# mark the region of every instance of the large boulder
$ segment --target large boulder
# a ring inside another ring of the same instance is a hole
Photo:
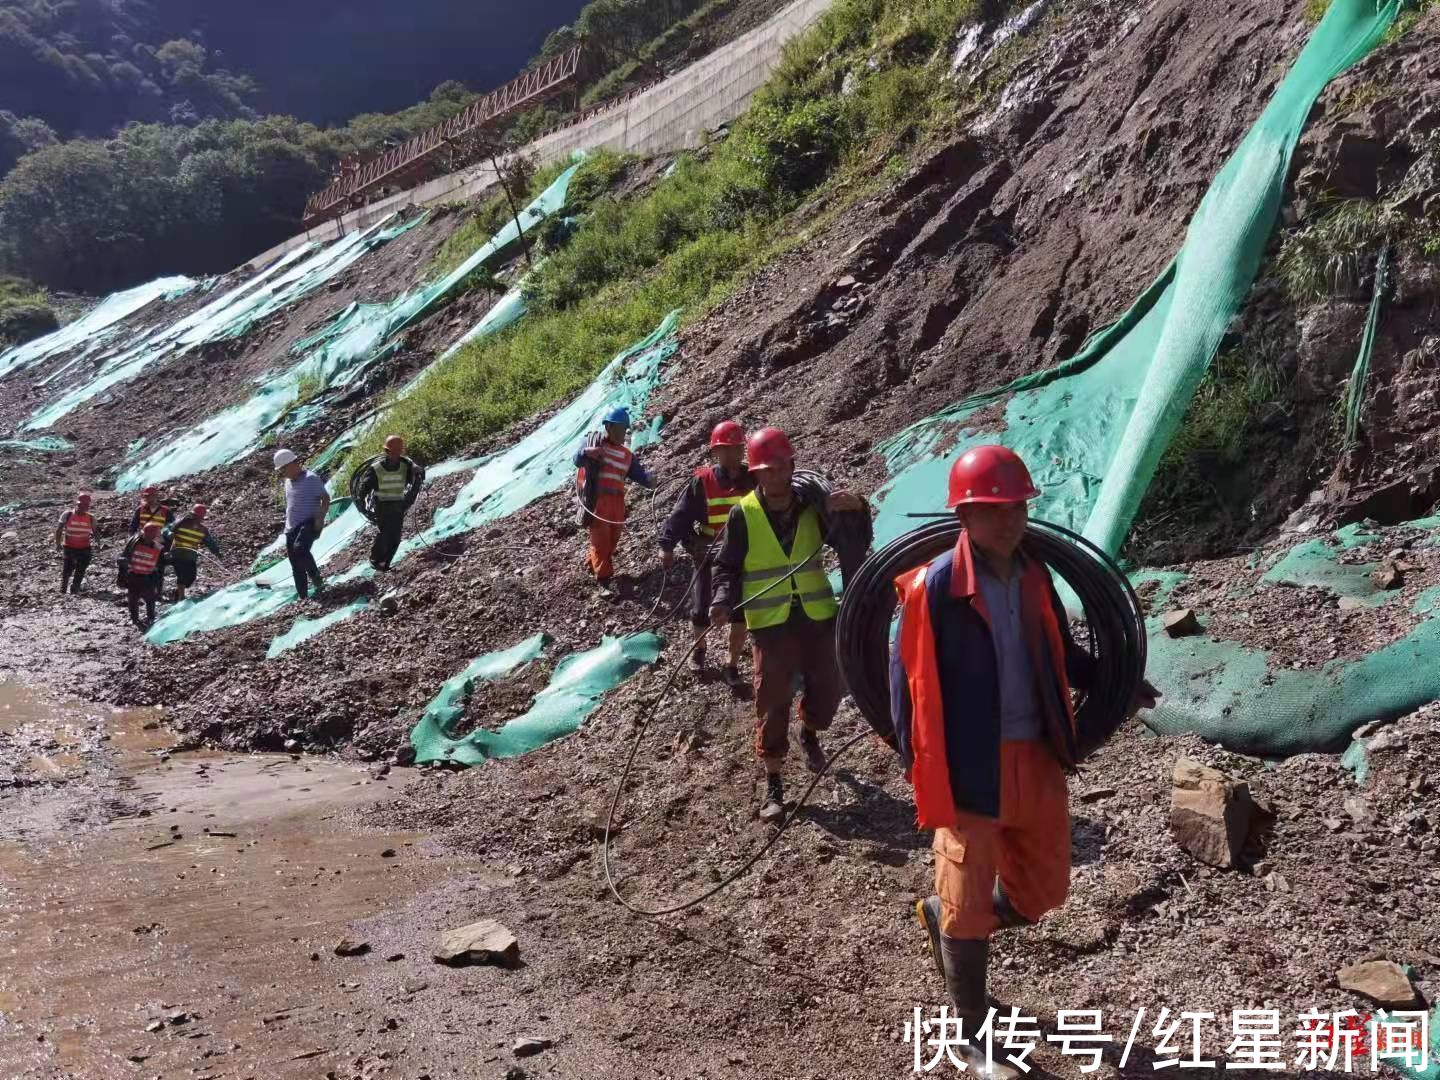
[[[519,959],[518,941],[512,932],[494,919],[484,919],[466,926],[445,931],[434,954],[434,961],[451,966],[461,966],[475,964],[492,964],[510,968],[518,967]]]
[[[1251,796],[1248,784],[1231,779],[1221,772],[1189,759],[1181,759],[1175,766],[1172,779],[1171,831],[1181,848],[1202,862],[1220,868],[1231,869],[1243,866],[1245,848],[1264,815]]]
[[[1336,978],[1340,987],[1368,998],[1384,1008],[1402,1010],[1415,1006],[1417,995],[1409,977],[1401,966],[1389,960],[1373,960],[1348,966],[1337,972]]]

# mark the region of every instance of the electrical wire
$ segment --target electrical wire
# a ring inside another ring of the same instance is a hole
[[[1128,718],[1144,675],[1148,647],[1142,608],[1126,576],[1105,552],[1074,532],[1055,524],[1031,519],[1022,544],[1022,551],[1048,566],[1070,588],[1082,606],[1087,640],[1082,643],[1094,661],[1087,686],[1074,705],[1080,760],[1094,752]],[[928,562],[956,544],[962,526],[952,514],[943,520],[921,527],[890,542],[867,560],[846,590],[837,621],[837,659],[855,703],[876,734],[894,746],[894,733],[890,715],[888,662],[891,624],[896,606],[895,577]]]

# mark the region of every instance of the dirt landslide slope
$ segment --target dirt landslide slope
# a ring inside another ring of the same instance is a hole
[[[763,841],[747,701],[681,674],[678,692],[652,706],[688,635],[678,621],[662,664],[615,692],[578,733],[524,757],[458,773],[429,769],[367,817],[372,824],[425,831],[496,873],[458,877],[411,905],[360,924],[377,953],[423,954],[436,931],[474,917],[497,917],[521,938],[520,970],[440,971],[423,979],[366,959],[356,999],[375,1017],[403,1013],[402,1031],[371,1024],[354,1043],[353,1075],[824,1077],[830,1080],[911,1074],[903,1023],[942,995],[910,908],[928,888],[931,858],[894,757],[867,740],[843,762],[774,853],[729,891],[680,917],[654,923],[629,916],[607,896],[596,836],[638,720],[651,719],[617,838],[618,879],[626,895],[656,902],[701,891]],[[800,214],[809,236],[686,332],[658,404],[670,420],[646,464],[669,479],[698,462],[708,425],[725,415],[791,429],[803,463],[863,492],[884,479],[875,442],[964,395],[1060,360],[1122,311],[1171,257],[1206,186],[1266,101],[1308,31],[1297,3],[1159,1],[1068,4],[983,121],[935,148],[897,183],[835,217],[820,200]],[[1052,1024],[1058,1009],[1101,1008],[1117,1045],[1101,1075],[1151,1075],[1157,1011],[1279,1008],[1287,1032],[1301,1010],[1364,1005],[1335,986],[1339,966],[1378,957],[1410,964],[1427,1001],[1440,986],[1437,713],[1429,708],[1394,725],[1362,785],[1331,755],[1305,755],[1268,766],[1186,739],[1155,739],[1136,724],[1121,732],[1073,784],[1075,887],[1060,914],[996,941],[993,994]],[[394,613],[368,610],[270,662],[263,653],[294,613],[154,651],[128,640],[112,604],[52,597],[52,559],[28,524],[5,572],[6,668],[60,683],[73,676],[126,704],[163,703],[188,737],[233,747],[333,751],[370,760],[393,755],[438,685],[473,657],[544,628],[555,642],[518,685],[479,690],[470,718],[490,728],[523,711],[557,657],[643,625],[661,583],[641,507],[624,551],[621,599],[606,603],[590,588],[567,494],[396,567]],[[1327,181],[1356,171],[1357,129],[1398,162],[1433,104],[1440,17],[1432,12],[1404,41],[1384,48],[1326,94],[1307,133],[1300,164]],[[1178,849],[1168,829],[1171,769],[1188,756],[1244,779],[1277,816],[1254,873],[1209,869]],[[1298,306],[1261,281],[1277,319],[1310,320],[1290,362],[1304,373],[1311,409],[1333,408],[1368,296]],[[1376,355],[1377,400],[1389,402],[1400,375],[1426,386],[1434,350],[1424,333],[1440,294],[1433,268],[1414,259],[1399,266],[1395,312]],[[1424,455],[1433,425],[1414,404],[1387,438],[1369,433],[1334,505],[1361,497]],[[1259,512],[1273,528],[1335,464],[1316,439],[1305,467],[1271,489]],[[227,523],[242,562],[273,534],[274,506],[255,511],[234,498]],[[250,461],[204,482],[263,497],[263,462]],[[1372,100],[1418,106],[1355,116],[1353,89],[1361,79],[1374,87]],[[554,1041],[537,1059],[515,1063],[508,1047],[522,1033]],[[450,501],[459,479],[427,490],[415,519]],[[1229,1024],[1216,1022],[1202,1040],[1209,1057],[1224,1056]],[[1118,1050],[1141,1007],[1146,1021],[1123,1071]],[[1287,642],[1300,656],[1338,646],[1300,633]],[[1044,1068],[1077,1076],[1077,1061],[1039,1052]],[[829,745],[862,729],[847,705]],[[1276,622],[1306,619],[1304,591]],[[116,520],[126,500],[105,498],[100,513]],[[1211,568],[1216,597],[1232,566]],[[47,476],[26,481],[58,499]]]

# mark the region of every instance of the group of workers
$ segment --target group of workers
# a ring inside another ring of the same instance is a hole
[[[220,557],[220,545],[206,523],[208,508],[205,504],[195,503],[189,512],[179,516],[160,500],[157,488],[149,487],[142,490],[140,503],[131,516],[127,538],[117,562],[118,584],[126,590],[130,621],[144,631],[154,620],[156,603],[160,599],[166,566],[173,570],[176,582],[174,597],[178,603],[196,581],[202,548]],[[79,594],[92,557],[96,522],[91,510],[92,495],[82,492],[77,495],[74,506],[61,514],[54,538],[62,557],[61,593]],[[146,610],[143,620],[139,614],[142,602]]]
[[[1064,901],[1069,889],[1071,840],[1067,779],[1080,761],[1071,690],[1087,687],[1095,662],[1074,640],[1048,568],[1023,550],[1031,500],[1040,495],[1023,460],[1006,447],[991,444],[964,452],[950,469],[946,504],[963,526],[954,549],[894,581],[901,612],[891,655],[891,709],[897,747],[915,794],[918,825],[933,832],[935,894],[917,902],[916,912],[961,1029],[957,1052],[973,1075],[1017,1078],[1021,1071],[990,1053],[986,986],[990,936],[1000,929],[1032,924]],[[841,490],[817,500],[794,482],[795,454],[785,433],[768,427],[747,438],[738,424],[725,420],[710,433],[713,464],[700,468],[682,492],[659,537],[661,563],[668,572],[678,546],[691,551],[696,565],[689,599],[696,637],[689,664],[698,672],[704,666],[704,636],[711,625],[729,634],[725,683],[740,686],[738,667],[747,633],[754,649],[755,746],[768,780],[760,817],[773,822],[785,814],[782,769],[788,748],[791,705],[799,687],[800,743],[808,769],[819,772],[827,763],[818,735],[830,726],[844,692],[835,655],[836,598],[822,564],[824,547],[836,548],[844,581],[857,563],[853,545],[839,544],[845,515],[870,515],[866,501]],[[576,455],[580,491],[590,529],[589,563],[599,581],[608,583],[625,518],[624,481],[654,488],[654,481],[625,446],[630,417],[616,409]],[[1159,691],[1143,680],[1130,712],[1155,706]]]

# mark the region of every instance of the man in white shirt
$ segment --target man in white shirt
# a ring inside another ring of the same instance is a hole
[[[330,503],[330,497],[323,479],[301,465],[296,454],[288,449],[280,449],[273,455],[274,468],[285,480],[286,508],[285,537],[287,556],[291,565],[297,596],[304,601],[309,595],[308,582],[313,581],[314,593],[317,598],[323,594],[323,579],[311,552],[312,545],[323,530]]]

